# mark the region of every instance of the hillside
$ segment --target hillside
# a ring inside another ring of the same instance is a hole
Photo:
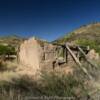
[[[95,24],[91,24],[82,26],[78,29],[77,29],[74,31],[68,34],[67,34],[64,36],[52,42],[55,43],[63,43],[68,42],[80,45],[84,45],[87,46],[88,45],[92,48],[93,48],[98,52],[100,52],[100,23],[93,23]]]
[[[11,45],[15,47],[19,45],[24,39],[25,41],[25,39],[15,35],[12,35],[8,36],[0,36],[0,45]]]

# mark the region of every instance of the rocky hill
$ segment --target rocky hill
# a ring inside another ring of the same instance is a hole
[[[84,45],[85,46],[89,45],[90,47],[94,49],[98,52],[100,52],[100,23],[93,23],[95,24],[91,24],[82,26],[78,29],[77,29],[74,31],[68,34],[67,34],[64,36],[52,42],[55,43],[63,43],[68,42],[80,45]]]
[[[26,39],[15,35],[10,35],[8,36],[0,36],[0,45],[11,45],[15,47],[19,45],[19,44],[25,40]]]

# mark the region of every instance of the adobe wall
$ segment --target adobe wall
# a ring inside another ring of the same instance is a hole
[[[27,40],[26,40],[21,44],[19,54],[19,62],[21,65],[25,65],[24,66],[22,69],[26,70],[30,70],[31,71],[35,74],[36,74],[38,70],[39,72],[44,64],[45,66],[45,61],[52,60],[52,62],[55,57],[56,56],[54,52],[55,50],[55,48],[52,44],[44,43],[42,47],[37,40],[33,37],[34,38],[31,38]]]

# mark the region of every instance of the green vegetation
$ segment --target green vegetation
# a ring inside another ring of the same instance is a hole
[[[10,46],[0,45],[0,55],[9,55],[16,54],[15,49],[15,47]]]
[[[10,60],[8,61],[15,59],[12,55],[16,55],[16,52],[15,47],[9,45],[5,46],[7,45],[0,45],[0,71],[3,71],[7,69],[6,61]]]
[[[79,39],[75,40],[75,43],[82,46],[88,46],[92,49],[95,49],[96,51],[96,52],[100,53],[100,45],[97,41],[93,41],[88,39]]]

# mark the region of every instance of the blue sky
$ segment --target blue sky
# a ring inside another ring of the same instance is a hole
[[[20,36],[27,37],[35,36],[50,41],[54,40],[68,33],[81,26],[82,25],[91,23],[96,21],[99,22],[100,22],[100,0],[0,0],[0,35],[7,35],[16,34]]]

